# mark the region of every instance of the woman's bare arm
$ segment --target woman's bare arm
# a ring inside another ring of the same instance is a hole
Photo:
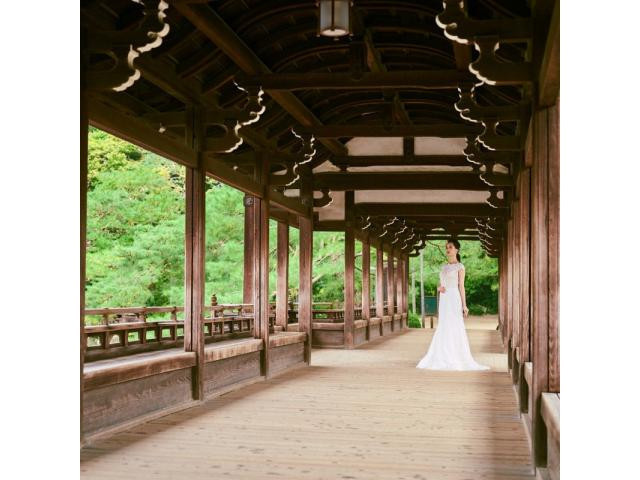
[[[468,315],[468,310],[466,304],[466,297],[464,283],[465,276],[465,272],[464,268],[461,268],[458,272],[458,285],[462,302],[462,308],[464,313],[464,317]]]

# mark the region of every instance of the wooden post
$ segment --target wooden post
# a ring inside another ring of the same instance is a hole
[[[408,318],[409,309],[408,305],[409,291],[409,257],[402,255],[403,275],[403,311],[407,316],[407,322]]]
[[[402,272],[403,268],[402,261],[400,255],[393,258],[395,263],[394,276],[394,280],[396,292],[396,304],[398,308],[398,314],[403,314],[403,274]]]
[[[423,255],[423,251],[421,248],[419,257],[420,259],[420,310],[421,322],[422,328],[425,328],[424,304],[424,276]]]
[[[393,316],[395,312],[395,307],[394,309],[395,301],[395,293],[394,270],[394,260],[391,250],[387,257],[387,299],[388,309],[389,315]],[[391,325],[391,330],[394,331],[394,323],[392,320]]]
[[[276,325],[282,326],[284,331],[287,331],[288,319],[288,295],[289,263],[289,224],[282,222],[277,222],[277,277],[276,310]]]
[[[197,400],[204,400],[203,374],[204,370],[204,347],[203,314],[205,286],[204,258],[205,254],[205,171],[201,168],[195,168],[187,167],[186,171],[185,188],[186,203],[185,220],[185,292],[184,315],[184,345],[185,351],[196,352],[196,364],[192,371],[193,398]],[[185,132],[185,142],[197,151],[201,149],[203,131],[200,108],[188,107],[187,112],[188,123]]]
[[[521,172],[521,193],[520,195],[522,208],[520,212],[521,234],[521,254],[520,283],[521,287],[520,312],[521,325],[520,330],[520,342],[519,346],[520,362],[523,363],[530,361],[530,263],[530,220],[531,216],[530,193],[530,168]]]
[[[269,372],[269,205],[267,180],[269,163],[263,158],[262,153],[257,152],[255,174],[255,179],[264,185],[264,198],[253,197],[253,228],[253,299],[254,321],[254,338],[259,338],[263,340],[263,347],[261,355],[261,374],[268,378]]]
[[[365,238],[362,243],[362,299],[361,303],[362,307],[362,319],[368,321],[370,318],[370,248],[369,239]],[[370,340],[370,330],[367,322],[366,335],[366,340]]]
[[[202,375],[204,366],[203,307],[204,305],[204,229],[205,215],[204,186],[205,175],[202,169],[187,168],[185,186],[186,193],[185,258],[185,297],[184,320],[184,333],[185,351],[196,352],[196,365],[193,369],[193,398],[199,400],[204,398]]]
[[[548,212],[549,232],[548,236],[549,314],[549,339],[548,343],[549,355],[549,392],[560,393],[559,339],[559,291],[560,287],[559,270],[560,201],[559,197],[560,191],[560,176],[559,127],[559,103],[548,109]]]
[[[531,391],[533,407],[530,413],[532,420],[533,457],[535,466],[544,466],[546,462],[546,432],[541,413],[541,393],[549,391],[548,364],[549,319],[548,244],[548,185],[547,181],[548,161],[548,151],[547,110],[545,109],[534,114],[534,144],[535,156],[531,171],[532,175],[531,195],[532,207],[531,275],[532,281],[532,360],[533,366]]]
[[[253,260],[254,248],[253,223],[254,223],[253,214],[253,197],[248,195],[244,197],[244,205],[245,209],[244,218],[244,258],[243,293],[243,303],[248,304],[253,303],[253,272],[254,258]]]
[[[383,255],[384,255],[382,247],[378,247],[376,250],[376,286],[375,284],[376,291],[375,295],[376,305],[376,316],[381,319],[385,315],[384,308],[384,262]],[[382,332],[382,326],[381,329]]]
[[[312,322],[312,287],[313,235],[313,222],[312,217],[298,216],[299,228],[299,300],[298,313],[299,331],[307,333],[304,350],[304,360],[309,365],[311,360],[312,334],[313,325]],[[311,209],[313,198],[312,176],[310,167],[307,165],[299,165],[300,183],[300,196],[303,204]]]
[[[412,311],[415,315],[417,313],[416,306],[416,293],[415,276],[415,272],[411,270],[410,276],[411,274],[411,278],[410,280],[411,284],[412,306]]]
[[[354,191],[345,191],[345,222],[346,226],[345,233],[345,241],[344,260],[345,264],[344,283],[344,344],[345,348],[354,348],[354,343],[355,326],[354,323],[354,295],[355,279],[354,275],[355,259],[355,239],[353,227],[353,215],[354,195]]]
[[[80,120],[80,231],[80,311],[80,373],[80,442],[82,443],[84,438],[83,431],[83,392],[84,388],[83,375],[84,357],[86,349],[86,340],[84,334],[85,287],[86,279],[86,248],[87,226],[87,198],[88,176],[88,118],[87,101],[84,80],[84,55],[81,64]]]

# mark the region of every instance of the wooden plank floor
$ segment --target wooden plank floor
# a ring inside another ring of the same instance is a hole
[[[87,447],[81,451],[81,470],[83,479],[319,479],[449,480],[458,479],[533,479],[528,443],[518,412],[499,335],[491,319],[473,324],[478,329],[468,330],[474,356],[479,362],[492,365],[492,370],[483,372],[440,372],[415,369],[415,364],[426,353],[433,331],[429,329],[413,329],[409,332],[378,340],[355,350],[313,350],[311,367],[299,369],[212,400],[202,405],[155,420]]]

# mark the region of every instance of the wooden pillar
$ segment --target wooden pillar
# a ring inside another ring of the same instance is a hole
[[[391,250],[387,257],[387,303],[389,315],[393,316],[395,312],[395,293],[394,270],[394,260]],[[391,326],[392,330],[394,329],[393,322],[391,322]]]
[[[513,220],[509,219],[507,223],[507,270],[506,274],[507,284],[506,294],[507,302],[506,331],[507,344],[508,362],[508,368],[511,369],[512,365],[512,355],[511,357],[513,322],[513,240]]]
[[[560,201],[559,197],[560,191],[560,171],[559,132],[559,102],[548,110],[548,220],[549,224],[548,249],[549,299],[549,385],[549,392],[560,393],[559,339],[559,298],[560,286],[559,271]]]
[[[354,323],[354,310],[355,278],[354,274],[355,264],[355,239],[353,227],[353,215],[354,195],[354,191],[345,191],[345,222],[346,226],[345,233],[345,239],[344,260],[345,264],[344,281],[344,342],[345,348],[354,348],[354,343],[355,326]]]
[[[365,238],[362,243],[362,299],[361,303],[362,307],[362,319],[366,320],[370,320],[370,248],[369,239]],[[369,340],[370,336],[369,326],[367,323],[366,334],[366,339]]]
[[[298,313],[299,331],[307,333],[307,337],[304,348],[304,359],[307,364],[310,364],[311,357],[312,335],[312,287],[313,235],[313,221],[311,215],[307,217],[303,216],[298,216],[299,228],[299,300]],[[311,170],[308,165],[299,165],[300,183],[300,195],[302,203],[309,208],[311,214],[311,207],[313,200],[313,196]]]
[[[186,172],[185,189],[186,193],[185,238],[185,285],[184,330],[184,343],[185,351],[196,352],[196,366],[192,369],[193,393],[193,398],[199,400],[204,398],[203,380],[202,376],[204,368],[204,350],[203,317],[205,277],[204,273],[205,231],[205,197],[204,193],[205,181],[204,170],[187,167]]]
[[[205,284],[205,180],[206,176],[203,168],[186,167],[185,190],[186,203],[185,218],[185,258],[184,345],[185,351],[196,352],[196,364],[192,371],[193,398],[197,400],[204,400],[204,385],[203,381],[204,365],[204,348],[203,315]],[[185,132],[185,142],[198,152],[202,146],[203,125],[201,119],[201,109],[194,107],[187,107],[187,124]]]
[[[412,302],[412,311],[415,315],[417,311],[416,308],[416,293],[415,276],[415,272],[411,271],[411,282]]]
[[[384,308],[384,269],[383,250],[381,246],[376,249],[376,283],[375,287],[376,291],[375,295],[376,305],[376,317],[381,319],[385,315]]]
[[[409,257],[402,254],[403,270],[403,312],[408,315],[409,310],[408,305],[409,291]]]
[[[244,196],[244,203],[245,210],[244,215],[244,264],[243,287],[243,303],[248,304],[253,304],[253,282],[254,258],[253,260],[254,248],[253,223],[254,223],[253,214],[253,196]]]
[[[521,184],[520,197],[521,201],[520,220],[521,249],[520,256],[520,283],[521,287],[520,294],[520,317],[521,321],[520,332],[520,342],[519,346],[520,362],[523,363],[530,361],[530,262],[530,219],[531,215],[530,206],[530,170],[526,169],[521,172],[520,180]]]
[[[394,258],[395,265],[394,274],[394,278],[396,293],[396,304],[398,308],[398,314],[403,314],[403,267],[401,258],[398,254]]]
[[[547,214],[548,216],[548,150],[547,109],[534,113],[534,148],[535,156],[531,172],[532,228],[531,261],[532,297],[532,349],[531,353],[533,366],[531,391],[533,407],[530,413],[532,420],[533,458],[536,466],[544,466],[546,462],[546,432],[541,413],[541,394],[549,390],[548,364],[549,330],[549,292],[548,261],[549,255]]]
[[[421,249],[419,257],[420,265],[420,311],[421,323],[423,329],[425,327],[424,306],[424,280],[423,249]]]
[[[84,388],[83,375],[84,357],[86,349],[86,340],[84,334],[85,285],[86,281],[86,248],[87,226],[87,198],[88,176],[88,116],[86,92],[84,86],[84,61],[81,68],[80,120],[80,233],[80,280],[80,307],[79,311],[80,323],[80,395],[80,441],[83,442],[83,392]]]
[[[269,376],[269,239],[269,207],[268,190],[266,180],[268,176],[268,163],[261,153],[258,153],[256,159],[255,178],[264,186],[265,198],[254,197],[252,202],[253,216],[253,298],[254,322],[254,338],[259,338],[263,340],[263,348],[261,352],[261,375]]]
[[[288,291],[289,269],[289,224],[282,222],[278,222],[277,227],[277,284],[276,291],[276,325],[282,326],[284,331],[287,331],[288,319]]]
[[[512,347],[514,360],[518,360],[515,356],[515,351],[520,343],[520,290],[520,232],[519,211],[521,207],[521,202],[519,198],[514,204],[513,213],[513,235],[512,239],[513,245],[513,271],[512,290],[513,294],[512,305],[513,326],[512,333]],[[518,372],[514,372],[514,378],[517,379]]]

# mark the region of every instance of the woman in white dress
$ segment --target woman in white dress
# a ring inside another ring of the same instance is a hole
[[[448,263],[443,266],[440,273],[440,283],[438,289],[440,293],[438,308],[438,325],[433,337],[427,354],[421,359],[415,368],[439,370],[486,370],[490,368],[476,362],[472,357],[466,332],[463,317],[468,316],[464,285],[465,271],[459,255],[460,244],[456,239],[449,239],[446,245],[446,251]]]

